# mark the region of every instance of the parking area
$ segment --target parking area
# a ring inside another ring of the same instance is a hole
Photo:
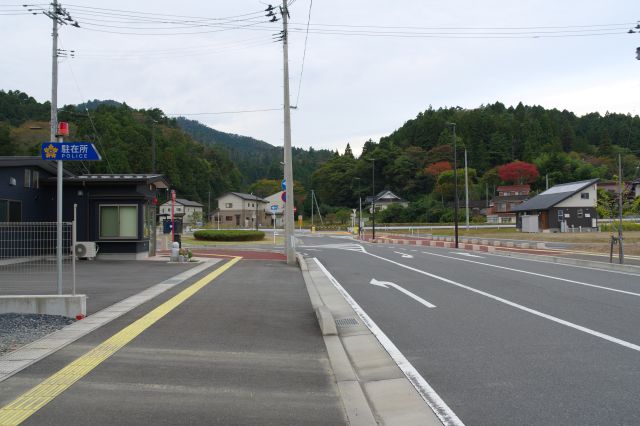
[[[87,314],[92,314],[128,297],[136,294],[149,287],[194,267],[197,263],[170,264],[164,261],[150,260],[127,261],[103,260],[94,261],[79,261],[76,265],[76,294],[87,294]],[[44,295],[56,293],[56,283],[55,274],[47,273],[48,281],[39,276],[37,271],[31,272],[25,268],[17,270],[0,268],[0,295]],[[66,269],[63,275],[63,293],[68,294],[72,292],[72,280],[69,268],[65,264]]]

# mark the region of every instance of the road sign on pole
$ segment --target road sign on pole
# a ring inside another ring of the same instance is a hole
[[[286,203],[286,191],[283,191],[281,195],[281,200]]]
[[[283,191],[286,190],[286,179],[283,179],[281,182],[281,187]]]
[[[88,142],[46,142],[41,144],[41,157],[43,160],[62,161],[101,161],[101,157],[94,145]]]

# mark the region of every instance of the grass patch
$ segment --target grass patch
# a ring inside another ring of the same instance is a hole
[[[208,241],[236,242],[251,241],[262,241],[265,237],[265,233],[261,231],[249,230],[198,230],[193,233],[195,240]]]

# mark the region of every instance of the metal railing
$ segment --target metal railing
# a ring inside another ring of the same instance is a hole
[[[56,291],[56,278],[57,268],[56,255],[57,237],[56,232],[57,222],[0,222],[0,294],[5,294],[12,289],[28,284],[38,284],[36,288],[42,288],[45,293],[52,293]],[[66,281],[75,281],[75,268],[72,267],[74,222],[63,222],[62,236],[63,262]]]

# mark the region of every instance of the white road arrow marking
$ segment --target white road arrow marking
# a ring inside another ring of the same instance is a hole
[[[478,258],[485,258],[482,256],[480,256],[469,253],[463,252],[450,252],[451,254],[455,254],[469,257]]]
[[[371,279],[370,284],[381,287],[386,288],[392,287],[403,293],[413,299],[422,304],[428,308],[435,308],[436,306],[417,296],[409,291],[394,283],[385,281],[379,281],[375,279]]]
[[[412,255],[405,253],[394,251],[394,253],[399,254],[404,258],[413,258],[413,255]]]

